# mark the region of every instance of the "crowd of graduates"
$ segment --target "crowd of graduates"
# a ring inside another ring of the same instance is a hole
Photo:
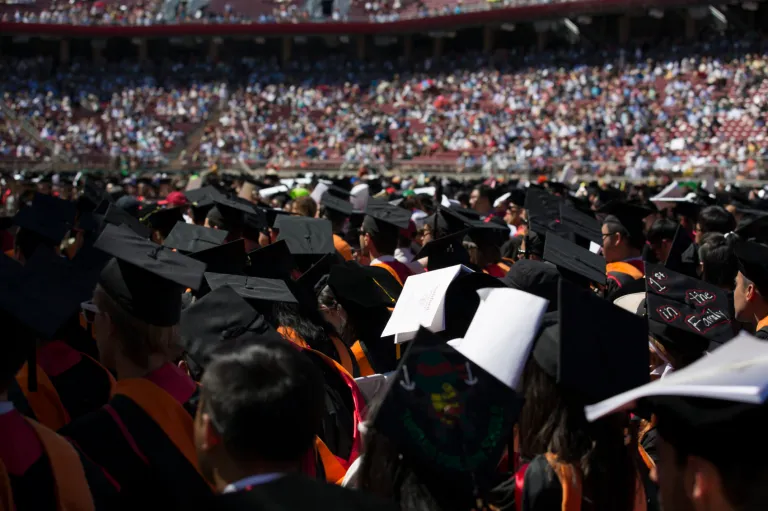
[[[0,379],[0,510],[187,509],[576,510],[756,511],[768,502],[765,428],[768,375],[768,201],[764,188],[711,182],[650,184],[508,180],[457,181],[436,177],[304,177],[211,174],[123,178],[111,175],[20,176],[3,196],[0,308],[4,326]]]

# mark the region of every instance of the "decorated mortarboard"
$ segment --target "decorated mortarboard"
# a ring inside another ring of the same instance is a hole
[[[284,280],[271,279],[225,274],[209,273],[205,272],[205,279],[213,291],[225,285],[231,287],[242,297],[248,299],[270,302],[299,303]]]
[[[438,497],[450,493],[450,506],[445,502],[442,508],[471,509],[487,496],[494,485],[496,467],[508,442],[507,437],[517,419],[522,403],[513,390],[426,329],[421,329],[409,347],[391,382],[376,416],[372,420],[374,429],[392,442],[405,463],[413,469],[421,482],[431,489],[431,493]]]
[[[279,240],[274,243],[248,253],[248,264],[245,270],[246,274],[253,277],[285,279],[290,279],[301,274],[297,268],[295,259],[291,253],[285,240]]]
[[[331,254],[335,252],[332,228],[330,220],[296,216],[278,218],[276,226],[279,231],[278,240],[285,240],[289,250],[294,256]]]
[[[201,369],[205,369],[215,353],[224,349],[233,349],[238,347],[230,344],[236,341],[244,342],[279,341],[283,338],[265,321],[264,317],[245,300],[238,292],[228,285],[222,285],[200,299],[181,313],[180,328],[180,345]]]
[[[606,263],[604,258],[553,233],[546,237],[543,259],[555,265],[563,277],[570,279],[576,283],[587,283],[606,284]]]
[[[353,207],[347,198],[340,198],[332,194],[327,190],[322,196],[319,203],[326,208],[345,216],[350,216],[353,211]]]
[[[529,187],[527,191],[525,202],[525,207],[527,214],[528,224],[531,229],[542,234],[546,234],[550,229],[550,224],[559,220],[560,208],[561,199],[548,193],[540,188],[534,187]]]
[[[239,275],[242,274],[247,264],[247,258],[245,250],[245,240],[241,238],[234,241],[219,245],[212,246],[209,248],[188,254],[192,258],[206,264],[206,271],[213,273],[223,273]]]
[[[744,241],[737,244],[735,248],[735,254],[738,261],[739,271],[748,279],[754,283],[761,295],[768,298],[768,247],[755,242]]]
[[[384,228],[383,224],[399,229],[407,229],[410,221],[411,212],[405,209],[393,206],[386,201],[378,199],[372,199],[368,201],[365,211],[366,217],[364,221],[364,229],[373,231],[377,231]]]
[[[198,252],[221,245],[228,236],[228,231],[203,227],[183,222],[177,222],[164,241],[165,246],[178,250],[183,253],[187,253]]]
[[[419,260],[423,258],[428,258],[427,265],[427,269],[431,271],[457,265],[470,266],[470,258],[469,254],[463,245],[463,239],[469,230],[463,230],[431,241],[425,244],[414,258],[414,260]]]
[[[622,309],[588,291],[580,289],[564,279],[560,279],[558,311],[546,314],[531,356],[545,373],[556,379],[559,385],[579,394],[586,403],[597,401],[649,382],[649,370],[648,331],[645,319]]]
[[[143,238],[149,238],[152,232],[150,228],[140,223],[137,219],[120,207],[114,204],[110,204],[104,216],[104,223],[116,226],[124,225]]]
[[[345,309],[356,310],[361,308],[366,309],[376,307],[393,307],[402,292],[402,287],[387,270],[379,267],[367,266],[362,266],[354,262],[346,262],[345,264],[333,266],[330,270],[327,282],[337,300]]]
[[[702,336],[710,341],[722,344],[734,336],[732,313],[727,291],[707,283],[670,270],[663,266],[646,262],[646,312],[649,320]],[[662,331],[656,328],[657,333]]]
[[[152,325],[161,326],[172,326],[178,323],[181,306],[181,295],[185,288],[197,289],[201,285],[205,264],[143,238],[125,226],[107,225],[93,246],[114,257],[104,268],[101,273],[100,284],[109,296],[131,315]]]
[[[590,242],[602,245],[603,240],[600,223],[593,217],[563,203],[560,204],[560,220],[562,227]]]

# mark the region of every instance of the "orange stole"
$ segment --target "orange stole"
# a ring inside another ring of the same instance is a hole
[[[338,234],[333,234],[333,239],[335,250],[343,257],[345,261],[349,261],[353,259],[353,256],[351,246],[342,238]]]
[[[37,390],[32,393],[29,389],[29,364],[26,362],[16,376],[16,380],[36,418],[38,422],[55,431],[70,423],[70,418],[67,411],[64,407],[54,386],[47,375],[39,365],[36,365],[37,385]]]
[[[339,361],[342,366],[350,375],[354,375],[354,367],[350,356],[348,351],[340,339],[337,336],[333,335],[330,338],[334,345],[336,351],[339,357]]]
[[[303,338],[291,327],[280,326],[276,329],[278,333],[287,340],[292,342],[303,348],[310,348]]]
[[[606,273],[617,272],[626,274],[630,276],[635,280],[643,278],[643,273],[639,269],[632,265],[628,263],[624,262],[616,262],[612,263],[608,263],[606,266]]]
[[[372,368],[361,346],[359,340],[350,348],[357,361],[361,377],[364,376],[370,376],[376,374]]]
[[[126,396],[142,408],[163,431],[188,461],[200,474],[194,442],[194,434],[193,419],[180,403],[160,387],[145,378],[131,378],[123,380],[118,380],[113,389],[112,395],[121,395]]]
[[[371,266],[383,268],[387,270],[397,281],[401,286],[403,285],[403,281],[402,280],[394,269],[390,266],[385,264],[377,263],[375,264],[371,264]]]
[[[325,473],[326,481],[331,484],[341,484],[345,475],[347,470],[341,462],[339,458],[334,455],[322,440],[318,436],[315,439],[315,447],[317,452],[320,457]]]

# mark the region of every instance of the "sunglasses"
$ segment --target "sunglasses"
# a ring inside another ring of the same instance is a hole
[[[81,313],[83,317],[87,323],[91,324],[95,321],[96,315],[100,313],[100,311],[96,305],[91,301],[81,302]]]

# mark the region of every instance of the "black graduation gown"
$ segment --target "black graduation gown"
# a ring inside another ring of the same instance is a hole
[[[126,396],[118,394],[111,398],[106,406],[71,423],[59,432],[69,438],[98,464],[105,468],[120,486],[121,503],[125,509],[194,509],[211,496],[211,489],[193,466],[187,460],[161,428],[140,406]],[[184,405],[188,412],[194,416],[197,394]]]
[[[755,332],[755,336],[759,339],[766,340],[768,340],[768,327],[765,327]]]
[[[286,475],[268,483],[257,485],[245,490],[216,496],[208,509],[214,510],[283,511],[297,511],[315,509],[339,511],[394,511],[398,509],[394,503],[382,500],[375,496],[360,491],[347,489],[314,480],[298,475]]]

